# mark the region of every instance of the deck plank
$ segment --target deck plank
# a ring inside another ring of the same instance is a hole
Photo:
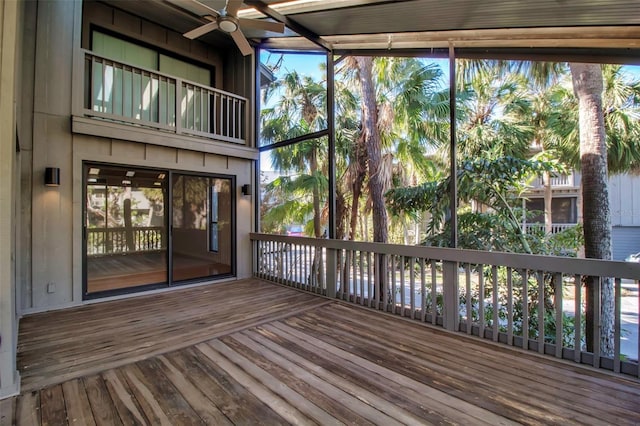
[[[122,425],[122,423],[105,384],[103,378],[99,375],[91,375],[93,376],[84,377],[83,380],[89,402],[94,416],[94,420],[97,426],[108,425]]]
[[[205,396],[165,357],[161,355],[157,358],[162,364],[164,372],[175,388],[181,393],[204,423],[212,425],[232,425],[233,423],[218,409],[214,403]]]
[[[458,341],[457,337],[433,331],[434,336],[443,336],[439,339],[417,340],[412,331],[421,331],[408,324],[401,329],[391,331],[382,327],[385,322],[379,322],[377,316],[368,313],[348,310],[351,319],[345,321],[342,314],[343,309],[335,305],[326,309],[321,317],[313,313],[303,316],[316,325],[325,323],[325,332],[330,332],[334,336],[342,330],[342,335],[350,341],[353,337],[353,328],[358,327],[362,340],[375,333],[382,341],[391,338],[400,339],[402,355],[417,359],[419,363],[426,363],[422,358],[429,360],[429,368],[457,374],[452,362],[460,363],[464,361],[470,367],[457,377],[473,379],[480,385],[487,383],[497,386],[506,380],[526,382],[528,389],[541,395],[539,399],[543,410],[545,402],[555,404],[576,410],[582,409],[582,413],[577,413],[577,420],[588,421],[592,419],[594,409],[606,415],[602,421],[615,422],[618,416],[639,416],[636,393],[617,378],[599,378],[575,374],[574,365],[560,364],[555,360],[520,351],[509,350],[503,351],[480,342],[462,353],[456,347]],[[595,392],[602,394],[586,405],[581,404],[577,406],[572,402],[563,402],[569,394],[582,401],[591,399]],[[335,311],[341,312],[335,317],[344,319],[338,324],[332,323],[330,314]],[[556,381],[559,374],[566,376],[566,380]],[[618,394],[616,389],[626,391]],[[487,371],[492,371],[492,375],[486,375]],[[533,362],[522,362],[527,359]],[[575,367],[586,372],[583,368]]]
[[[44,389],[41,393],[40,396],[42,423],[43,426],[59,426],[67,423],[67,419],[66,410],[64,402],[63,392],[61,384]]]
[[[17,399],[16,404],[16,425],[37,426],[41,425],[40,400],[40,392],[29,392],[21,394]]]
[[[18,363],[22,376],[22,390],[28,391],[124,365],[195,344],[276,318],[289,316],[327,303],[324,299],[257,280],[246,280],[235,282],[223,283],[138,298],[92,305],[74,309],[25,317],[20,323]],[[44,322],[50,324],[46,329],[40,325]]]
[[[595,399],[587,406],[570,401],[565,401],[564,394],[551,392],[552,388],[537,385],[526,378],[521,378],[516,371],[508,371],[506,367],[500,364],[485,368],[474,368],[479,359],[469,359],[464,369],[459,368],[460,356],[452,356],[446,357],[439,353],[420,352],[408,353],[407,350],[416,340],[414,336],[406,340],[400,340],[395,330],[372,329],[377,335],[378,343],[371,339],[372,334],[350,328],[348,324],[336,324],[324,311],[322,316],[312,314],[292,319],[286,323],[306,332],[315,332],[319,339],[346,350],[355,345],[356,349],[364,346],[357,342],[368,342],[368,349],[355,353],[360,357],[374,361],[380,364],[391,365],[394,370],[401,374],[433,385],[437,383],[440,388],[463,399],[471,400],[472,390],[487,395],[481,400],[485,407],[521,422],[523,418],[536,418],[545,423],[556,423],[561,421],[568,411],[573,411],[572,418],[576,423],[594,422],[594,413],[604,423],[616,422],[618,417],[634,418],[639,414],[633,411],[607,406]],[[438,348],[445,348],[453,342],[445,337],[438,341]],[[538,395],[533,400],[520,391],[525,387],[533,394]],[[394,348],[385,344],[392,335],[397,344]],[[503,387],[504,382],[513,382],[513,386]],[[585,408],[588,413],[580,411],[581,406]]]
[[[109,425],[114,424],[329,424],[489,424],[493,425],[532,424],[640,424],[640,381],[438,329],[427,325],[253,279],[231,285],[213,286],[115,302],[38,316],[38,322],[29,318],[20,335],[25,371],[33,390],[0,403],[0,414],[9,411],[16,425],[65,424]],[[111,367],[109,356],[115,357],[118,364]]]
[[[187,377],[195,387],[218,407],[223,414],[234,424],[279,424],[285,422],[280,416],[256,397],[246,388],[236,381],[217,365],[199,351],[191,347],[176,353],[165,354],[166,359]]]
[[[0,401],[0,426],[6,426],[13,425],[16,421],[15,417],[16,413],[16,403],[17,399],[14,397],[10,398],[6,398]]]
[[[143,425],[148,423],[137,400],[135,399],[126,379],[121,371],[113,370],[109,370],[100,374],[102,377],[120,418],[124,424],[131,425]]]
[[[78,425],[95,426],[92,410],[83,384],[80,379],[75,379],[63,383],[62,386],[67,416],[68,423],[72,425]]]

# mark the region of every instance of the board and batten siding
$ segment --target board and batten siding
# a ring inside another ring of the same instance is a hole
[[[17,312],[22,315],[83,304],[82,287],[83,161],[99,162],[192,172],[215,173],[236,176],[236,238],[237,277],[248,277],[251,273],[250,257],[237,254],[251,252],[249,237],[253,216],[250,197],[241,197],[239,187],[252,183],[252,164],[258,152],[247,147],[157,132],[132,126],[116,125],[106,134],[84,134],[72,132],[77,119],[86,122],[91,119],[74,116],[74,91],[82,90],[82,73],[77,73],[77,57],[88,24],[101,22],[112,31],[151,42],[164,40],[163,48],[167,51],[181,50],[184,56],[214,65],[217,73],[222,73],[219,54],[196,43],[190,43],[179,34],[170,32],[141,19],[130,16],[97,2],[72,2],[63,0],[25,2],[22,61],[24,70],[33,69],[33,75],[24,78],[20,88],[25,106],[20,109],[21,180],[20,211],[25,223],[19,223],[19,275]],[[42,185],[45,167],[59,167],[61,174],[61,185],[53,188]],[[163,146],[153,141],[127,139],[127,129],[143,132],[146,138],[170,137],[172,146]],[[100,13],[87,12],[92,8],[101,9]],[[94,120],[107,128],[110,123]],[[217,81],[224,85],[221,74]]]
[[[626,257],[633,253],[637,253],[640,252],[640,226],[631,227],[627,226],[614,226],[612,229],[612,259],[615,260],[624,261]]]
[[[619,174],[610,176],[609,181],[609,194],[611,217],[612,226],[635,226],[640,227],[640,176],[628,174]]]
[[[629,254],[640,252],[640,176],[628,174],[617,174],[609,177],[609,194],[612,228],[612,256],[613,260],[624,260]]]

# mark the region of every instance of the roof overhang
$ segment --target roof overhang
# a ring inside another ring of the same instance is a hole
[[[338,54],[348,53],[359,54],[427,54],[452,47],[459,51],[467,50],[471,52],[491,49],[576,49],[580,52],[602,53],[612,49],[630,60],[640,60],[640,10],[637,0],[538,0],[534,2],[519,0],[251,0],[246,0],[239,13],[239,17],[276,20],[285,23],[288,27],[284,34],[271,33],[249,30],[245,34],[255,45],[274,50],[330,50]],[[166,0],[102,0],[181,32],[187,31],[203,20],[198,13],[198,4],[193,5],[191,16],[180,15]],[[218,10],[224,7],[226,0],[200,0],[205,6]],[[187,6],[194,1],[183,0]]]

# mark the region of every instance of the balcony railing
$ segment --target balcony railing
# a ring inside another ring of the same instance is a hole
[[[638,342],[627,341],[625,336],[640,333],[637,319],[640,302],[637,294],[625,298],[624,313],[621,307],[623,284],[635,286],[634,280],[640,280],[640,265],[622,262],[413,246],[320,239],[261,234],[252,234],[254,250],[254,274],[261,278],[438,326],[501,343],[622,373],[640,377]],[[600,314],[601,289],[608,281],[613,284],[615,297],[612,351],[601,351]],[[586,292],[582,283],[587,279],[596,291],[592,343],[586,344]]]
[[[165,248],[165,228],[161,226],[155,226],[153,227],[142,227],[128,228],[124,227],[104,228],[89,228],[86,230],[87,234],[87,252],[88,256],[110,254],[119,254],[131,252],[156,251]]]
[[[569,174],[562,174],[555,176],[551,176],[551,188],[567,188],[576,187],[575,183],[574,174],[573,173]],[[544,188],[544,183],[542,177],[537,177],[530,185],[535,189]]]
[[[85,51],[85,73],[84,114],[88,116],[129,123],[180,134],[201,136],[236,143],[245,143],[247,118],[247,99],[237,95],[184,80],[155,71],[137,67],[105,58]]]
[[[525,232],[529,234],[536,233],[544,233],[546,227],[544,223],[525,223],[524,228]],[[551,227],[551,233],[556,234],[576,226],[576,224],[572,223],[553,223]]]

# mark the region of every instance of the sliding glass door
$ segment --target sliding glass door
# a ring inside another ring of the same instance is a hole
[[[165,216],[167,204],[166,172],[162,172],[109,166],[92,165],[85,167],[86,195],[85,215],[86,275],[86,293],[95,293],[106,292],[151,284],[167,283],[167,230]]]
[[[232,177],[220,177],[174,173],[167,170],[154,170],[108,165],[86,164],[84,170],[85,193],[84,254],[85,297],[90,298],[202,280],[234,273],[233,181]]]
[[[177,282],[210,276],[232,274],[232,268],[232,204],[231,179],[177,174],[173,174],[171,183],[172,197],[172,281]]]

